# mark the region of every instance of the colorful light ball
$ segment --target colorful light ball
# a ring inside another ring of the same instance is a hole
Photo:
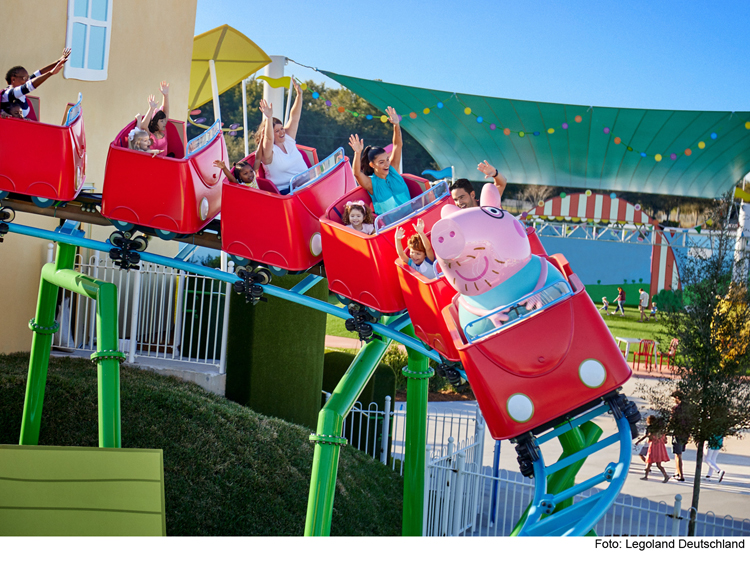
[[[430,113],[430,108],[425,108],[422,113],[426,115]]]
[[[711,139],[716,140],[718,136],[717,137],[717,133],[713,132],[710,135]]]
[[[471,113],[471,109],[469,107],[465,107],[467,108],[464,108],[464,112],[466,115],[470,115]]]
[[[366,117],[367,120],[372,120],[373,118],[374,117],[370,114],[367,114]]]
[[[640,155],[640,156],[645,158],[646,156],[647,158],[647,154],[645,152],[641,152]]]
[[[672,160],[676,160],[677,156],[675,153],[671,153],[673,154],[670,154],[670,159]]]
[[[438,102],[436,105],[438,109],[442,109],[444,106],[443,102]]]
[[[609,127],[605,127],[604,126],[603,131],[605,134],[609,134],[610,133],[610,129]]]
[[[359,117],[359,113],[357,112],[352,112],[352,115],[355,117]]]
[[[340,106],[336,108],[339,113],[343,113],[345,112],[345,108],[343,106]]]
[[[312,98],[314,99],[318,99],[320,95],[319,94],[318,92],[312,92]]]
[[[194,120],[195,123],[197,124],[201,124],[205,122],[206,120],[206,118],[202,118],[202,117]]]
[[[592,195],[592,191],[590,190],[586,190],[585,193],[586,196],[588,197]]]
[[[525,136],[525,132],[521,131],[518,133],[519,137],[523,137]]]
[[[332,102],[330,100],[326,100],[325,103],[327,107],[331,107],[332,106]]]
[[[388,117],[386,115],[382,115],[381,117],[380,115],[380,119],[382,123],[386,123],[388,121]]]
[[[299,85],[301,90],[303,91],[307,90],[308,87],[306,83],[300,83]]]
[[[580,115],[576,115],[574,119],[576,123],[581,123],[582,121],[582,117]]]
[[[641,205],[639,204],[637,204],[634,206],[635,210],[639,211],[641,209]]]
[[[540,132],[538,131],[536,131],[534,132],[533,133],[534,136],[539,136],[540,134]]]
[[[620,144],[621,142],[621,138],[619,137],[615,137],[614,139],[614,143],[616,144]]]
[[[538,206],[543,206],[545,204],[544,200],[539,200],[538,202]]]
[[[194,109],[196,110],[191,110],[190,113],[191,116],[199,115],[201,114],[201,110],[199,109]],[[750,123],[749,121],[748,123]]]
[[[490,125],[490,129],[494,131],[496,128],[497,127],[494,123]]]
[[[686,156],[690,156],[692,154],[692,150],[689,148],[687,148],[684,152],[684,153]]]
[[[480,116],[479,115],[476,119],[477,123],[481,123],[483,122],[483,118]]]
[[[698,144],[699,149],[704,149],[705,147],[705,142],[701,141]]]
[[[748,122],[745,122],[745,128],[750,130],[750,121],[746,121]]]
[[[628,145],[627,150],[632,152],[633,150],[633,149],[630,145],[629,147]]]
[[[561,129],[568,129],[568,127],[569,127],[567,122],[563,122],[565,123],[562,123],[561,127],[563,128]]]
[[[409,117],[413,119],[415,119],[417,118],[417,114],[414,112],[410,112]]]
[[[654,158],[655,158],[655,161],[660,162],[662,159],[662,155],[660,154],[656,154]]]
[[[562,199],[566,198],[567,194],[565,192],[561,192],[559,195],[561,199]]]
[[[552,133],[553,135],[555,131],[554,128],[548,128],[547,133],[551,135]]]
[[[616,199],[617,197],[616,193],[615,192],[611,192],[609,196],[610,196],[611,199]]]
[[[509,128],[504,128],[503,132],[506,136],[510,135],[511,131]]]

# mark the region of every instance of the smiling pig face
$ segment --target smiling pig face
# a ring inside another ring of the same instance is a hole
[[[464,295],[476,296],[496,287],[520,271],[531,259],[531,251],[525,228],[510,214],[502,210],[500,196],[495,185],[486,185],[480,198],[480,207],[461,209],[452,205],[442,207],[441,218],[434,226],[431,233],[431,241],[438,261],[451,285]]]

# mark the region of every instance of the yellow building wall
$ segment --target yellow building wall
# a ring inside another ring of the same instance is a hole
[[[41,101],[41,121],[61,124],[67,104],[76,100],[79,92],[83,94],[83,108],[87,147],[86,182],[101,190],[109,144],[123,127],[138,113],[146,113],[148,94],[154,94],[160,102],[159,84],[163,79],[170,83],[170,118],[185,120],[187,112],[190,70],[197,0],[114,0],[107,81],[92,82],[64,79],[62,72],[52,77],[34,93]],[[0,246],[0,302],[3,306],[3,322],[0,326],[0,353],[30,350],[31,336],[26,323],[34,316],[41,268],[46,259],[48,241],[10,234]],[[13,66],[22,64],[29,73],[57,59],[64,48],[67,22],[67,2],[63,0],[33,0],[17,3],[0,18],[0,35],[3,39],[0,56],[3,87],[6,70]],[[15,222],[53,230],[59,223],[55,220],[19,213]],[[177,244],[156,242],[149,246],[149,251],[166,254],[176,254]],[[93,234],[98,240],[112,231],[97,227]]]

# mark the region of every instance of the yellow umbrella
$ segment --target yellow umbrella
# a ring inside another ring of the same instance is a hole
[[[252,41],[240,32],[228,25],[223,25],[195,37],[192,56],[189,101],[189,108],[194,109],[213,99],[216,118],[220,119],[218,100],[219,95],[271,62],[270,57]]]

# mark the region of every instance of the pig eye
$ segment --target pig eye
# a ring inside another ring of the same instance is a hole
[[[480,207],[485,213],[494,218],[500,219],[504,217],[504,211],[496,207],[489,206],[485,207]]]

